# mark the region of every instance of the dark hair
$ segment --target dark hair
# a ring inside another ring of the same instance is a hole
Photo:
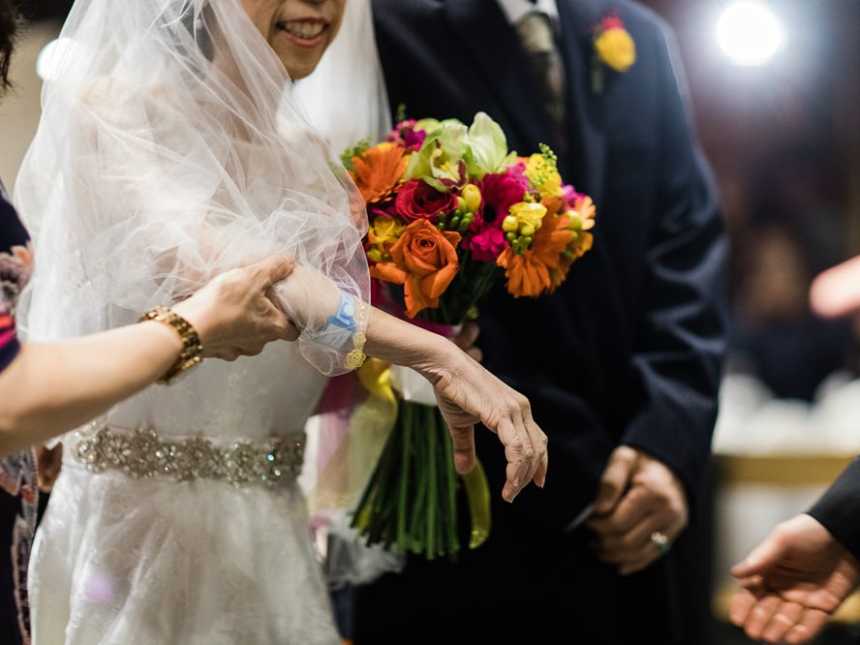
[[[13,4],[14,0],[0,0],[0,92],[9,88],[11,84],[8,78],[9,69],[14,45],[14,39],[18,24],[18,14],[16,5]]]

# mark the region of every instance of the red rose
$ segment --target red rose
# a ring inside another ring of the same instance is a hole
[[[412,180],[400,187],[397,193],[395,204],[395,208],[398,215],[408,222],[424,219],[425,220],[434,221],[441,215],[453,212],[457,207],[457,197],[451,193],[441,193],[421,180]]]

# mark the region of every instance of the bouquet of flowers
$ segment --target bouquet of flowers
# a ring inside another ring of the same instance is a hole
[[[507,290],[513,297],[536,297],[555,291],[567,278],[571,265],[592,248],[595,208],[590,198],[562,182],[555,154],[543,144],[539,152],[525,158],[509,151],[504,131],[488,116],[480,112],[469,127],[457,120],[407,120],[400,122],[381,144],[361,143],[343,154],[343,160],[367,204],[370,226],[365,245],[372,276],[384,285],[389,304],[400,314],[433,331],[453,335],[454,327],[477,315],[476,307],[498,280],[505,278]],[[441,414],[427,397],[404,395],[402,387],[397,421],[355,513],[352,523],[370,544],[379,544],[431,558],[455,554],[460,550],[457,504],[458,479],[454,471],[451,441]],[[479,546],[490,534],[489,491],[481,465],[463,479],[472,517],[471,548]]]

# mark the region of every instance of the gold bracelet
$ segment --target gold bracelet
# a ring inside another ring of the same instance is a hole
[[[367,303],[363,302],[360,298],[356,298],[356,316],[357,330],[352,338],[353,348],[347,355],[345,363],[345,367],[350,370],[354,370],[359,368],[363,365],[367,358],[364,350],[367,340],[366,331],[368,324],[370,309]]]
[[[182,342],[182,352],[174,364],[162,378],[156,381],[161,384],[170,384],[176,377],[198,365],[202,362],[203,347],[197,332],[188,321],[167,307],[159,306],[147,312],[140,318],[139,322],[154,321],[167,325],[177,332]]]

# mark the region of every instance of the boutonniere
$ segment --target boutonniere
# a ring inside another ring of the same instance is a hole
[[[636,48],[634,40],[627,30],[621,18],[614,12],[604,17],[594,30],[594,52],[592,78],[593,89],[595,93],[601,93],[604,85],[604,68],[608,67],[619,73],[623,73],[629,70],[636,61]]]

